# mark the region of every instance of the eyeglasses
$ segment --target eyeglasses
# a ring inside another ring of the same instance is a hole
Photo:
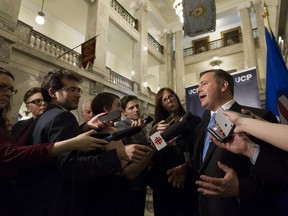
[[[176,98],[175,94],[172,94],[164,98],[162,98],[162,103],[164,104],[168,103],[168,100],[171,101],[175,99]]]
[[[46,102],[42,99],[35,99],[31,101],[26,103],[27,104],[33,103],[34,104],[39,106],[43,104],[41,103],[46,104]]]
[[[68,87],[70,88],[61,88],[64,90],[70,93],[74,94],[78,93],[76,94],[82,94],[83,92],[84,91],[80,88],[72,87]]]
[[[14,96],[18,91],[19,90],[12,88],[14,87],[10,87],[4,84],[0,84],[0,91],[4,92],[8,92],[9,90]]]

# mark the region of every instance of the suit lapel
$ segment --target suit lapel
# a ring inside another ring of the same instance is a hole
[[[206,156],[203,162],[201,163],[200,172],[204,169],[205,165],[210,161],[210,159],[212,156],[217,147],[217,145],[212,142],[211,142],[209,146],[208,151],[207,150]],[[233,102],[233,104],[229,110],[236,111],[236,112],[240,112],[242,107],[242,106],[237,103],[236,101],[234,104]],[[204,130],[204,133],[203,138],[201,143],[202,147],[202,151],[203,151],[204,140],[205,132]],[[210,119],[211,118],[209,118],[206,123],[206,127],[204,128],[205,130],[207,126]],[[202,152],[201,153],[202,156]]]

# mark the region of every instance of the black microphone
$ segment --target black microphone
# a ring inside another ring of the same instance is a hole
[[[167,146],[167,142],[179,136],[187,127],[188,126],[188,122],[184,120],[182,121],[180,121],[174,124],[168,128],[161,134],[157,131],[150,136],[150,139],[158,151]]]
[[[111,141],[117,141],[127,136],[130,136],[134,134],[139,133],[142,129],[142,127],[140,126],[134,126],[136,127],[132,127],[128,128],[115,132],[112,134],[99,134],[99,133],[91,135],[93,136],[93,137],[106,140],[110,142]]]
[[[165,141],[167,142],[177,137],[182,133],[184,132],[188,125],[187,121],[183,120],[181,121],[180,121],[174,124],[165,130],[161,135],[164,140]]]
[[[146,118],[142,120],[142,124],[144,124],[144,127],[148,124],[152,122],[154,119],[150,116],[146,117]]]

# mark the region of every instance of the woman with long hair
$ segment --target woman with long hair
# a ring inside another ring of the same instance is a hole
[[[177,94],[171,88],[161,88],[156,95],[155,108],[155,120],[153,124],[152,133],[156,130],[161,133],[175,122],[179,121],[182,117],[186,119],[182,119],[188,122],[188,126],[183,131],[179,137],[165,148],[156,153],[153,158],[153,164],[150,171],[150,185],[153,190],[153,203],[155,216],[178,216],[191,215],[192,211],[191,207],[193,202],[191,189],[188,184],[186,185],[178,185],[180,188],[175,187],[168,182],[168,177],[167,172],[168,170],[177,166],[183,166],[187,161],[184,154],[188,155],[191,151],[192,147],[193,132],[196,125],[200,122],[200,118],[189,113],[186,113]],[[168,118],[173,120],[167,121]]]

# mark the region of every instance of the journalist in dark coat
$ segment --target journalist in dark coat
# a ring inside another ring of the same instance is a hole
[[[107,151],[97,150],[87,153],[76,151],[66,153],[59,156],[55,159],[53,163],[46,166],[24,171],[20,183],[24,192],[23,197],[26,198],[23,206],[19,207],[21,211],[21,215],[55,215],[59,216],[64,215],[80,215],[78,214],[88,215],[93,212],[95,206],[86,204],[88,196],[81,196],[87,189],[85,186],[85,179],[91,178],[95,180],[95,187],[90,189],[92,190],[96,187],[101,191],[101,184],[97,184],[96,178],[114,174],[121,171],[121,167],[116,150]],[[70,111],[77,108],[81,94],[80,84],[81,80],[78,75],[70,71],[62,70],[49,72],[46,76],[41,86],[43,98],[48,102],[47,109],[37,120],[32,137],[34,143],[42,143],[59,141],[77,136],[81,133],[76,118]],[[95,200],[101,201],[101,197],[95,197]]]

